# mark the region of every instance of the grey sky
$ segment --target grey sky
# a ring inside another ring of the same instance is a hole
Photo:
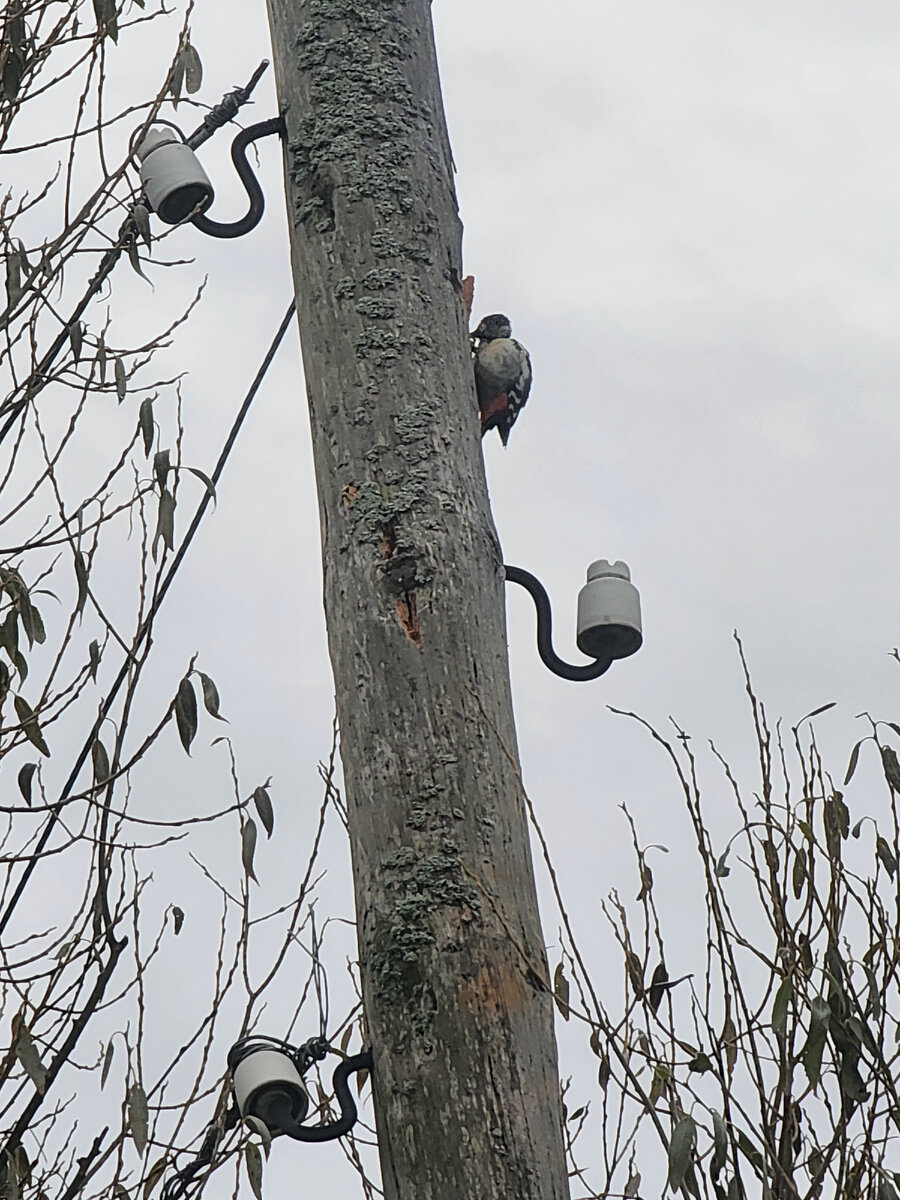
[[[762,696],[789,724],[824,701],[841,701],[820,728],[842,774],[861,708],[896,718],[900,668],[886,653],[899,639],[896,501],[898,341],[900,172],[892,153],[900,83],[899,17],[891,5],[622,4],[453,1],[434,10],[465,237],[465,268],[476,276],[475,316],[505,310],[534,358],[533,395],[504,452],[492,437],[485,450],[495,516],[507,559],[540,575],[554,599],[557,649],[574,657],[574,600],[588,562],[602,556],[626,558],[644,599],[645,647],[596,684],[569,684],[549,676],[535,657],[531,607],[524,594],[510,595],[511,662],[525,779],[548,831],[582,934],[599,970],[611,954],[597,905],[610,886],[637,890],[620,803],[627,800],[645,840],[665,842],[674,852],[654,865],[660,887],[680,888],[691,873],[685,817],[659,753],[643,733],[605,710],[608,702],[662,724],[671,713],[702,743],[712,736],[752,786],[753,745],[732,630],[739,628]],[[330,718],[309,452],[292,348],[280,358],[169,618],[185,651],[202,644],[241,736],[242,754],[276,776],[278,798],[308,789]],[[239,360],[246,375],[281,311],[288,287],[277,171],[270,172],[271,215],[253,239],[234,247],[194,241],[191,249],[211,274],[210,301],[196,326],[191,386],[230,410]],[[214,93],[244,75],[252,57],[243,43],[220,41],[217,13],[199,9],[194,28]],[[229,563],[253,584],[233,588],[215,611]],[[229,355],[223,363],[211,313],[222,313]],[[722,777],[710,762],[705,770],[714,799]]]
[[[599,556],[628,560],[645,606],[645,645],[595,684],[569,684],[549,676],[535,656],[531,605],[523,593],[509,595],[511,668],[526,784],[549,834],[579,928],[598,967],[610,952],[597,905],[610,886],[636,891],[628,832],[617,806],[627,800],[645,840],[664,842],[677,851],[654,865],[660,889],[683,883],[689,837],[677,793],[650,738],[604,706],[632,709],[661,725],[670,713],[702,743],[710,736],[747,776],[754,750],[732,630],[740,630],[759,691],[788,725],[827,700],[841,703],[821,721],[821,736],[842,776],[860,710],[900,719],[900,667],[887,654],[900,640],[900,570],[896,532],[900,354],[900,171],[894,151],[900,90],[900,15],[894,5],[636,0],[626,5],[555,0],[436,0],[434,13],[465,236],[465,266],[477,278],[474,316],[508,312],[535,365],[533,392],[504,452],[494,436],[484,444],[494,512],[506,560],[534,571],[552,592],[558,653],[574,658],[574,601],[588,563]],[[158,679],[177,675],[194,649],[219,685],[248,787],[272,774],[276,810],[296,841],[271,849],[266,871],[289,872],[318,806],[315,762],[328,750],[332,709],[321,602],[317,517],[296,337],[290,338],[265,386],[220,489],[219,504],[192,552],[160,625]],[[186,368],[186,459],[206,470],[287,303],[290,287],[277,147],[262,144],[269,212],[262,226],[243,242],[218,244],[181,229],[166,248],[197,261],[153,297],[129,284],[146,312],[209,273],[206,300],[168,359]],[[213,101],[269,53],[262,3],[199,2],[192,30],[206,70],[203,99]],[[153,784],[177,804],[186,770],[172,742],[170,762],[158,762]],[[350,915],[345,855],[335,835],[329,896]],[[230,185],[223,135],[205,157],[227,211]],[[288,1157],[338,1164],[339,1151],[278,1150]],[[275,111],[271,80],[255,105],[254,120]],[[721,776],[708,764],[713,796]]]

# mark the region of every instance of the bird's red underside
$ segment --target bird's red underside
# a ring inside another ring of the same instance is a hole
[[[483,405],[481,409],[481,417],[482,423],[484,426],[487,422],[505,412],[508,406],[508,393],[502,392],[488,399]]]

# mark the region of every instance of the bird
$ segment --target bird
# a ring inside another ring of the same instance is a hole
[[[512,427],[527,400],[532,382],[532,367],[528,352],[519,342],[511,337],[511,322],[504,314],[492,314],[483,318],[477,327],[470,335],[473,346],[475,379],[481,419],[482,437],[495,427],[505,448]]]

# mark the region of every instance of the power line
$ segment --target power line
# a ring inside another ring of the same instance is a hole
[[[33,852],[0,919],[0,935],[2,935],[46,845],[67,799],[89,755],[100,728],[108,714],[123,683],[127,678],[134,656],[149,636],[155,618],[213,497],[209,491],[205,491],[186,534],[157,590],[147,614],[139,629],[132,652],[126,657],[87,737]],[[234,420],[211,477],[214,486],[218,483],[244,421],[292,320],[296,305],[292,299],[269,348]]]
[[[24,396],[10,399],[0,407],[0,416],[9,413],[0,430],[0,444],[4,441],[34,394],[41,389],[58,354],[69,341],[70,333],[117,264],[123,252],[137,235],[132,209],[122,225],[112,246],[106,251],[80,300],[25,384]],[[229,92],[206,115],[201,123],[185,141],[194,149],[207,141],[216,131],[234,118],[242,105],[247,103],[260,78],[268,66],[268,60],[263,60],[256,69],[248,83]]]

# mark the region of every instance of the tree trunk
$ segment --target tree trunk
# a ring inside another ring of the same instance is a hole
[[[502,561],[487,498],[466,316],[460,293],[461,239],[428,0],[269,0],[279,98],[287,122],[286,173],[294,275],[318,480],[329,647],[334,671],[352,851],[366,1023],[374,1054],[374,1101],[385,1193],[389,1200],[561,1200],[568,1195],[551,997],[517,765],[506,650]]]

